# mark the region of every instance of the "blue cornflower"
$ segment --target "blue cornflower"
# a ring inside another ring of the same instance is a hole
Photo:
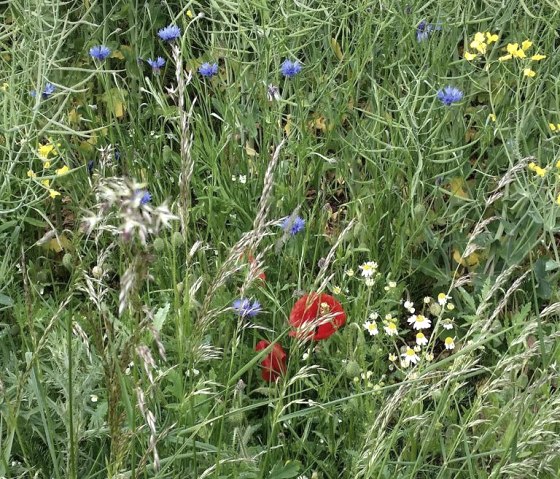
[[[286,77],[291,78],[298,74],[301,70],[302,68],[301,64],[296,59],[295,63],[287,59],[281,64],[280,70],[282,74]]]
[[[148,190],[136,190],[135,193],[136,197],[140,197],[140,205],[144,205],[151,201],[152,197]]]
[[[154,61],[150,58],[147,59],[147,63],[151,66],[154,72],[155,73],[159,73],[160,69],[164,66],[166,62],[165,61],[162,57],[158,56]]]
[[[299,216],[292,218],[291,216],[283,219],[281,226],[285,233],[289,233],[293,236],[300,232],[304,230],[305,224],[305,220]]]
[[[169,42],[177,39],[181,36],[181,32],[180,28],[175,25],[170,25],[164,28],[163,28],[158,31],[158,35],[162,40],[167,41]]]
[[[463,94],[460,90],[456,88],[451,86],[447,86],[437,92],[437,96],[440,101],[447,106],[449,106],[454,103],[459,102],[463,98]]]
[[[89,51],[90,56],[91,56],[95,59],[102,61],[106,59],[111,53],[111,49],[108,47],[104,45],[99,45],[92,47]]]
[[[242,298],[234,301],[233,303],[233,307],[236,313],[241,317],[253,317],[262,311],[261,304],[257,301],[253,301],[252,305],[250,300],[246,298]]]
[[[41,94],[42,99],[47,99],[49,96],[53,94],[56,88],[52,83],[47,82]],[[36,96],[36,91],[32,90],[30,93],[31,96],[34,97]]]
[[[206,62],[201,65],[198,71],[201,75],[207,77],[211,77],[217,74],[218,72],[218,67],[217,63],[209,64],[211,63]]]
[[[430,24],[423,20],[417,25],[417,41],[420,42],[426,40],[433,31],[441,30],[441,24]]]

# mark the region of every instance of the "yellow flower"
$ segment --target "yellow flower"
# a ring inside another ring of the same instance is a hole
[[[455,347],[454,339],[451,337],[446,337],[444,342],[445,346],[445,349],[449,350],[453,350]]]
[[[475,60],[474,59],[478,56],[474,53],[470,53],[472,52],[465,51],[464,54],[464,58],[469,61]]]
[[[497,34],[491,34],[490,32],[486,32],[486,39],[488,44],[490,45],[490,44],[498,41],[499,37]]]
[[[523,74],[528,77],[532,78],[536,76],[536,72],[529,68],[525,68],[523,71]]]
[[[534,61],[539,61],[546,58],[546,55],[538,54],[536,54],[530,57],[530,59]]]
[[[186,11],[186,15],[190,18],[193,18],[193,14],[191,10],[190,9]]]
[[[51,164],[51,162],[50,161],[46,161],[45,163],[44,161],[43,168],[46,169],[50,168]]]
[[[560,206],[560,194],[559,194],[556,200],[556,204]]]
[[[508,55],[501,56],[497,59],[501,62],[506,61],[512,59],[512,55],[510,54],[506,54]]]
[[[519,47],[518,43],[508,43],[507,47],[506,48],[507,52],[512,55],[515,55]]]
[[[528,165],[528,169],[532,171],[536,171],[535,170],[537,167],[535,163],[534,162],[530,162]]]
[[[36,173],[32,172],[34,171],[30,169],[30,170],[27,171],[27,176],[30,178],[34,178],[36,177]]]
[[[523,49],[519,49],[519,47],[518,43],[509,43],[506,48],[508,54],[512,55],[512,57],[521,58],[525,58],[525,53]]]
[[[474,42],[480,43],[484,43],[485,41],[485,35],[481,32],[477,32],[474,36]]]
[[[556,127],[555,124],[551,123],[549,123],[549,127],[551,131],[556,131]]]
[[[47,189],[50,185],[50,180],[48,179],[46,179],[41,181],[41,184],[47,187]]]
[[[533,42],[529,40],[526,40],[522,42],[522,50],[526,50],[530,48],[533,44]]]
[[[474,40],[469,44],[470,48],[475,49],[476,49],[479,53],[484,54],[486,53],[487,47],[486,43],[477,41],[478,40]]]
[[[69,171],[68,165],[67,167],[66,165],[61,168],[56,170],[56,174],[60,176],[63,175],[67,174]]]
[[[9,86],[9,84],[5,82],[4,82],[0,88],[1,91],[6,92],[8,90]]]
[[[543,177],[546,175],[547,171],[547,170],[538,166],[535,166],[534,170],[533,170],[536,174],[538,176]]]
[[[61,194],[57,191],[52,189],[49,189],[49,193],[51,198],[53,199],[60,195]]]
[[[560,168],[560,160],[558,160],[556,164],[556,166],[559,170]]]
[[[496,115],[493,113],[492,112],[489,116],[489,119],[493,122],[497,121],[496,120]]]
[[[47,159],[50,153],[54,150],[55,150],[55,145],[49,143],[49,144],[44,145],[40,145],[38,148],[38,153],[41,159]]]

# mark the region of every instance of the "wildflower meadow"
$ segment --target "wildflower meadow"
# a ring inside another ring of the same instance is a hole
[[[3,3],[0,55],[0,478],[66,479],[205,478],[281,479],[476,478],[560,478],[560,291],[560,82],[559,78],[560,12],[558,1],[278,0],[164,0],[12,0]]]

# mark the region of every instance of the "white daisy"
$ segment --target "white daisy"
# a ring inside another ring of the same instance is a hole
[[[417,330],[426,329],[431,327],[431,321],[423,315],[419,314],[420,315],[413,315],[408,319],[408,323],[412,325],[415,330]]]
[[[428,344],[428,340],[425,335],[421,332],[418,332],[416,335],[416,343],[418,346],[422,346]]]
[[[455,347],[454,338],[450,337],[446,337],[444,343],[446,349],[449,350],[453,350]]]
[[[411,364],[417,364],[420,358],[418,356],[414,350],[413,348],[407,347],[407,349],[405,353],[401,354],[402,360],[405,365],[405,367],[407,367]]]
[[[363,325],[364,329],[366,329],[366,331],[368,331],[371,336],[377,335],[379,333],[377,325],[375,321],[371,321],[367,320]]]
[[[437,297],[437,299],[438,303],[442,306],[444,306],[451,297],[447,295],[444,293],[439,293]]]
[[[454,328],[454,324],[453,319],[443,319],[441,322],[442,327],[446,330],[450,330]]]
[[[369,261],[365,263],[364,263],[358,267],[362,270],[362,276],[366,278],[370,278],[371,277],[377,272],[378,264],[374,261]]]
[[[387,335],[390,336],[394,336],[398,335],[398,331],[397,327],[395,323],[391,321],[392,322],[388,322],[384,327],[384,329]]]
[[[412,314],[415,312],[414,303],[408,300],[404,302],[404,308],[406,309]]]

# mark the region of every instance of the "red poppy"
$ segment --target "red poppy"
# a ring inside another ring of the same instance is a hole
[[[291,336],[302,337],[308,336],[308,339],[317,340],[325,339],[329,337],[345,324],[346,320],[346,315],[341,304],[333,297],[327,294],[311,293],[300,298],[294,305],[291,311],[289,321],[291,326],[297,329],[289,333]],[[315,323],[314,329],[307,329],[313,327],[313,323]],[[303,331],[296,331],[299,327]]]
[[[262,369],[261,374],[263,379],[268,382],[274,382],[285,372],[287,368],[286,366],[287,354],[279,343],[275,343],[271,350],[261,363]],[[256,352],[266,349],[271,343],[265,340],[260,340],[255,347]]]

